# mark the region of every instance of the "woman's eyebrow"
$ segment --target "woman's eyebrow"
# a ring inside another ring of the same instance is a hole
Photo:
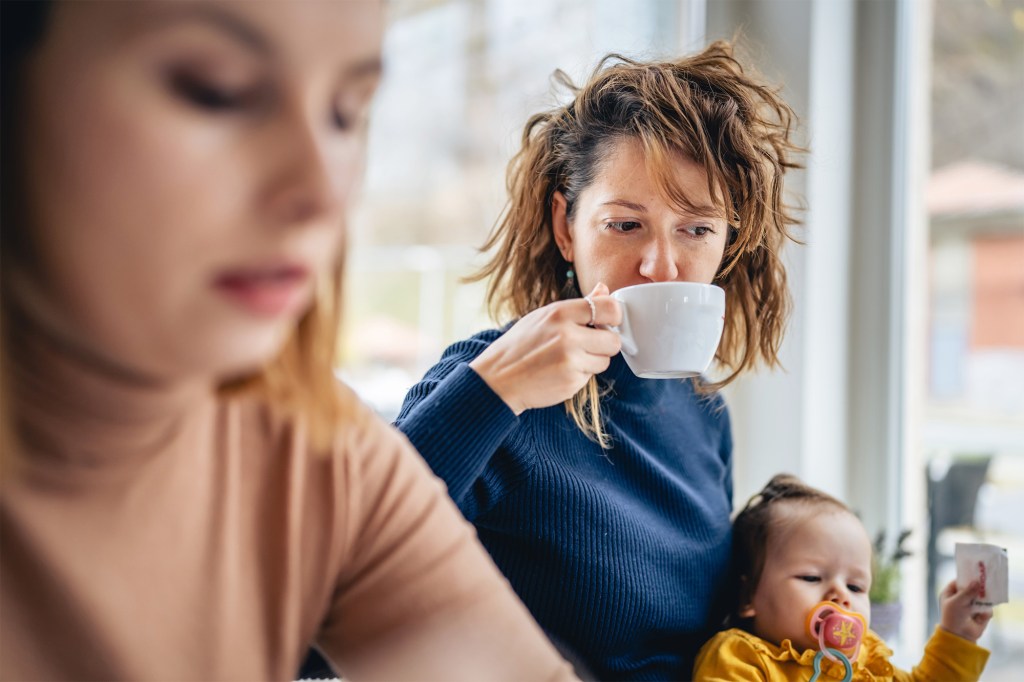
[[[213,27],[234,40],[242,46],[262,57],[273,57],[274,51],[272,43],[262,31],[242,18],[219,6],[194,2],[181,2],[165,8],[159,18],[163,21],[182,22],[199,22]],[[353,64],[344,70],[342,77],[344,81],[359,81],[377,78],[382,74],[383,64],[379,55],[372,55]]]
[[[707,218],[722,218],[720,208],[713,205],[707,205],[703,204],[699,205],[686,206],[687,212],[694,217]],[[645,205],[635,202],[623,199],[611,199],[600,204],[600,206],[618,206],[637,212],[646,213],[648,209]]]
[[[199,22],[210,26],[220,31],[248,50],[264,57],[271,56],[273,52],[272,45],[264,33],[241,17],[222,7],[198,2],[182,2],[163,6],[161,13],[153,19],[154,28],[158,26],[157,17],[161,23],[168,21],[180,23],[185,22]]]
[[[343,80],[348,81],[356,81],[372,79],[380,77],[383,71],[383,62],[379,56],[375,55],[361,60],[350,66],[345,69],[343,75]]]
[[[646,212],[647,208],[642,204],[621,199],[613,199],[608,201],[602,202],[601,206],[619,206],[631,210],[639,212]]]

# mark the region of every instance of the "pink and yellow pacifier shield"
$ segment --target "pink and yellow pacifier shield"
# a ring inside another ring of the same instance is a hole
[[[838,660],[829,650],[833,649],[843,653],[851,662],[856,660],[867,624],[862,615],[845,609],[832,602],[822,602],[813,609],[807,618],[807,632],[819,642],[820,649],[827,657]]]

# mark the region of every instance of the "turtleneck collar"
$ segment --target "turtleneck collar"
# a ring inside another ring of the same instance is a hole
[[[96,468],[146,460],[166,450],[177,442],[190,420],[213,404],[214,392],[210,383],[197,381],[159,384],[136,380],[69,351],[22,317],[8,326],[5,351],[13,422],[20,447],[31,464],[60,463]]]
[[[611,357],[609,368],[599,375],[599,380],[602,385],[610,387],[617,400],[628,402],[641,402],[650,401],[652,393],[659,393],[665,390],[670,384],[683,382],[689,386],[693,379],[647,379],[636,376],[629,367],[621,353]]]
[[[604,383],[611,383],[617,388],[624,388],[642,384],[645,380],[638,377],[631,371],[621,352],[611,358],[608,369],[599,375],[599,379]]]

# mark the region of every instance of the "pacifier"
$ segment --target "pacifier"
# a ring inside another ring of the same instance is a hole
[[[841,661],[836,653],[842,654],[847,663],[856,660],[863,637],[868,625],[862,615],[845,609],[832,602],[821,602],[810,613],[807,620],[807,630],[811,637],[817,639],[820,650],[825,656],[835,661]]]

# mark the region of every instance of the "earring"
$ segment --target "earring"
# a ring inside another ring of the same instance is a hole
[[[565,273],[566,279],[563,289],[562,296],[563,299],[574,298],[579,297],[580,294],[576,285],[575,274],[571,263],[569,263],[569,267]]]

